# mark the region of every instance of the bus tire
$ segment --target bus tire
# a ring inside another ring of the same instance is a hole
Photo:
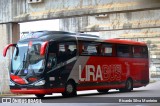
[[[129,92],[133,90],[133,83],[132,79],[128,79],[125,84],[125,88],[120,88],[119,91],[122,92]]]
[[[45,94],[36,94],[34,95],[38,98],[44,98]]]
[[[109,89],[98,89],[97,91],[100,93],[108,93]]]
[[[76,85],[74,82],[75,81],[71,81],[67,82],[67,83],[65,87],[65,92],[62,93],[62,96],[65,97],[70,97],[77,96]]]

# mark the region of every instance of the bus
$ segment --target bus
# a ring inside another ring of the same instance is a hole
[[[149,83],[149,66],[148,49],[146,43],[127,40],[113,39],[100,39],[99,37],[87,34],[82,33],[78,34],[69,32],[59,31],[34,31],[36,32],[28,33],[28,37],[25,36],[25,39],[18,40],[17,44],[10,44],[5,47],[2,55],[6,57],[7,51],[10,47],[14,47],[13,55],[11,60],[10,77],[10,89],[12,93],[21,94],[33,94],[39,98],[41,98],[47,95],[54,93],[62,93],[63,97],[77,96],[77,91],[88,90],[96,90],[102,93],[107,93],[111,89],[116,89],[122,92],[127,92],[131,91],[135,88],[145,86]]]

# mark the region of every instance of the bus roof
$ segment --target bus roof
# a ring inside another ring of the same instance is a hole
[[[29,37],[27,37],[24,39],[20,40],[20,42],[22,42],[30,40],[43,40],[52,41],[50,40],[58,41],[62,41],[77,40],[75,39],[82,41],[88,41],[99,42],[114,43],[123,44],[138,45],[146,46],[146,44],[142,42],[138,42],[130,40],[114,39],[109,39],[103,40],[105,39],[100,39],[98,36],[89,34],[81,33],[75,34],[77,33],[73,33],[62,31],[34,31],[36,32],[32,32],[30,33],[28,32]]]
[[[146,43],[142,42],[139,42],[130,40],[116,39],[109,39],[105,40],[105,42],[112,43],[124,44],[135,45],[147,46]]]
[[[84,40],[93,41],[97,39],[98,38],[99,40],[99,37],[95,35],[86,34],[82,33],[78,33],[77,35],[77,33],[73,33],[62,31],[35,31],[33,32],[23,32],[28,35],[27,36],[21,39],[20,42],[24,42],[30,40],[45,40],[50,41],[52,40],[57,41],[61,41],[76,40],[76,39],[79,40]]]

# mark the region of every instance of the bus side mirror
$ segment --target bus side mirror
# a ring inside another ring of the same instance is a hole
[[[43,56],[45,55],[47,46],[48,46],[48,41],[47,41],[43,43],[40,50],[40,55]]]
[[[9,44],[4,48],[3,53],[4,58],[5,57],[8,50],[11,46],[14,46],[15,48],[16,44]]]

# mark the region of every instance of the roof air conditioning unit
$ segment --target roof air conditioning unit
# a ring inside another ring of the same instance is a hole
[[[44,1],[42,0],[27,0],[29,4],[30,3],[40,3]]]

